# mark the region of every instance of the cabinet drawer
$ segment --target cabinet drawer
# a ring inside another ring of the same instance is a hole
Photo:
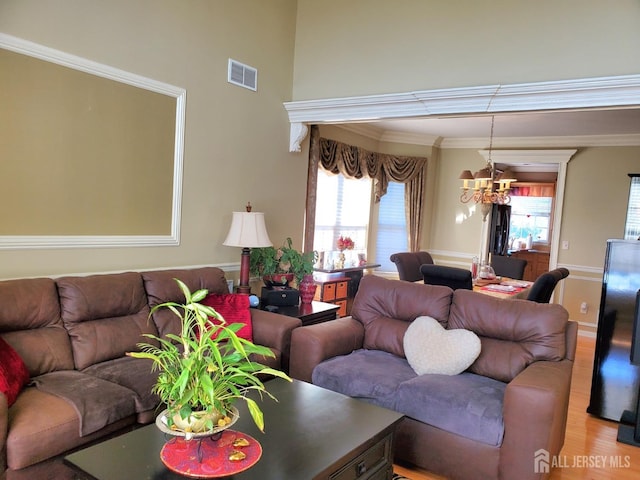
[[[327,283],[323,285],[322,290],[322,300],[325,301],[331,301],[335,299],[336,297],[336,284],[334,283]]]
[[[329,477],[332,480],[368,480],[388,477],[379,474],[389,472],[388,468],[391,464],[390,458],[391,436],[388,436],[367,450]]]
[[[347,295],[348,289],[348,282],[346,281],[341,281],[336,284],[336,287],[335,298],[339,299],[342,298],[347,298],[348,294]]]
[[[338,312],[337,313],[338,317],[343,317],[347,315],[347,301],[346,299],[344,300],[338,300],[334,302],[332,302],[339,306]]]

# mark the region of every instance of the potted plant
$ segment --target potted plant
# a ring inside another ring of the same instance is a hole
[[[168,308],[181,320],[181,335],[168,334],[164,339],[148,333],[144,335],[159,344],[139,343],[140,351],[127,353],[130,357],[150,359],[159,375],[153,390],[167,406],[166,420],[169,428],[197,434],[197,429],[207,432],[216,427],[223,427],[230,422],[233,403],[239,399],[244,400],[257,427],[264,431],[264,420],[262,412],[256,401],[246,396],[250,391],[256,391],[274,398],[266,389],[258,375],[272,375],[291,381],[285,373],[265,366],[249,359],[250,353],[274,358],[273,352],[266,347],[257,345],[235,334],[244,325],[240,323],[226,324],[222,316],[212,308],[198,303],[208,294],[207,290],[198,290],[192,294],[183,282],[175,279],[186,299],[184,304],[168,302],[153,307],[150,314],[161,308]],[[198,428],[196,420],[205,417]],[[186,426],[175,426],[186,421]]]
[[[304,275],[313,274],[313,266],[317,258],[317,251],[312,251],[303,253],[293,248],[291,238],[288,237],[283,245],[279,248],[271,247],[255,248],[251,250],[250,263],[250,274],[256,276],[261,276],[267,285],[286,285],[295,278],[297,285],[302,282]],[[285,276],[286,283],[279,279],[278,275]]]

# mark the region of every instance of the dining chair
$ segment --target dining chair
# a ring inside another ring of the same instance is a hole
[[[539,303],[549,303],[552,294],[558,282],[563,279],[569,276],[569,270],[561,267],[542,274],[536,279],[530,289],[527,299]]]
[[[441,265],[423,264],[420,268],[423,278],[425,284],[438,285],[442,285],[447,286],[455,290],[458,289],[464,289],[473,290],[472,276],[471,271],[466,269]]]
[[[399,275],[399,279],[412,282],[418,281],[424,279],[420,270],[421,265],[426,264],[433,264],[433,258],[427,251],[419,251],[417,252],[403,252],[395,253],[390,256],[390,260],[395,264]]]
[[[493,268],[496,275],[507,277],[513,279],[522,280],[524,276],[524,271],[527,264],[527,260],[513,257],[493,254],[491,257],[491,265]]]

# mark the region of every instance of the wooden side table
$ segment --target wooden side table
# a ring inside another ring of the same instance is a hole
[[[296,306],[281,306],[277,307],[277,310],[271,310],[279,314],[299,318],[302,322],[303,326],[324,322],[336,319],[338,315],[339,306],[334,304],[316,301],[314,301],[310,304],[305,304],[301,303]]]

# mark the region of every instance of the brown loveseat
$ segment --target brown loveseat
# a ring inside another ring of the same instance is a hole
[[[212,293],[229,293],[223,270],[213,267],[68,277],[10,280],[0,282],[0,335],[20,356],[29,370],[31,381],[20,393],[13,405],[8,408],[6,397],[0,392],[0,471],[20,469],[42,461],[136,423],[149,423],[155,419],[158,399],[150,393],[155,378],[148,361],[125,356],[126,352],[136,350],[143,333],[164,334],[177,331],[177,317],[160,310],[149,320],[150,308],[159,303],[184,300],[174,278],[184,281],[192,291],[203,288]],[[271,367],[288,370],[291,331],[300,325],[299,319],[251,308],[254,342],[271,348],[277,357],[268,359]]]
[[[413,464],[452,479],[487,479],[522,480],[545,478],[544,469],[534,470],[534,459],[541,455],[558,455],[564,441],[572,368],[576,344],[577,324],[569,321],[567,311],[560,305],[540,304],[524,300],[502,300],[475,292],[366,276],[362,280],[352,308],[352,316],[325,323],[295,329],[292,335],[290,376],[406,414],[396,432],[395,460]],[[480,354],[467,370],[457,375],[428,374],[417,375],[405,357],[404,336],[411,323],[421,316],[430,316],[447,330],[462,329],[473,331],[480,338]]]

